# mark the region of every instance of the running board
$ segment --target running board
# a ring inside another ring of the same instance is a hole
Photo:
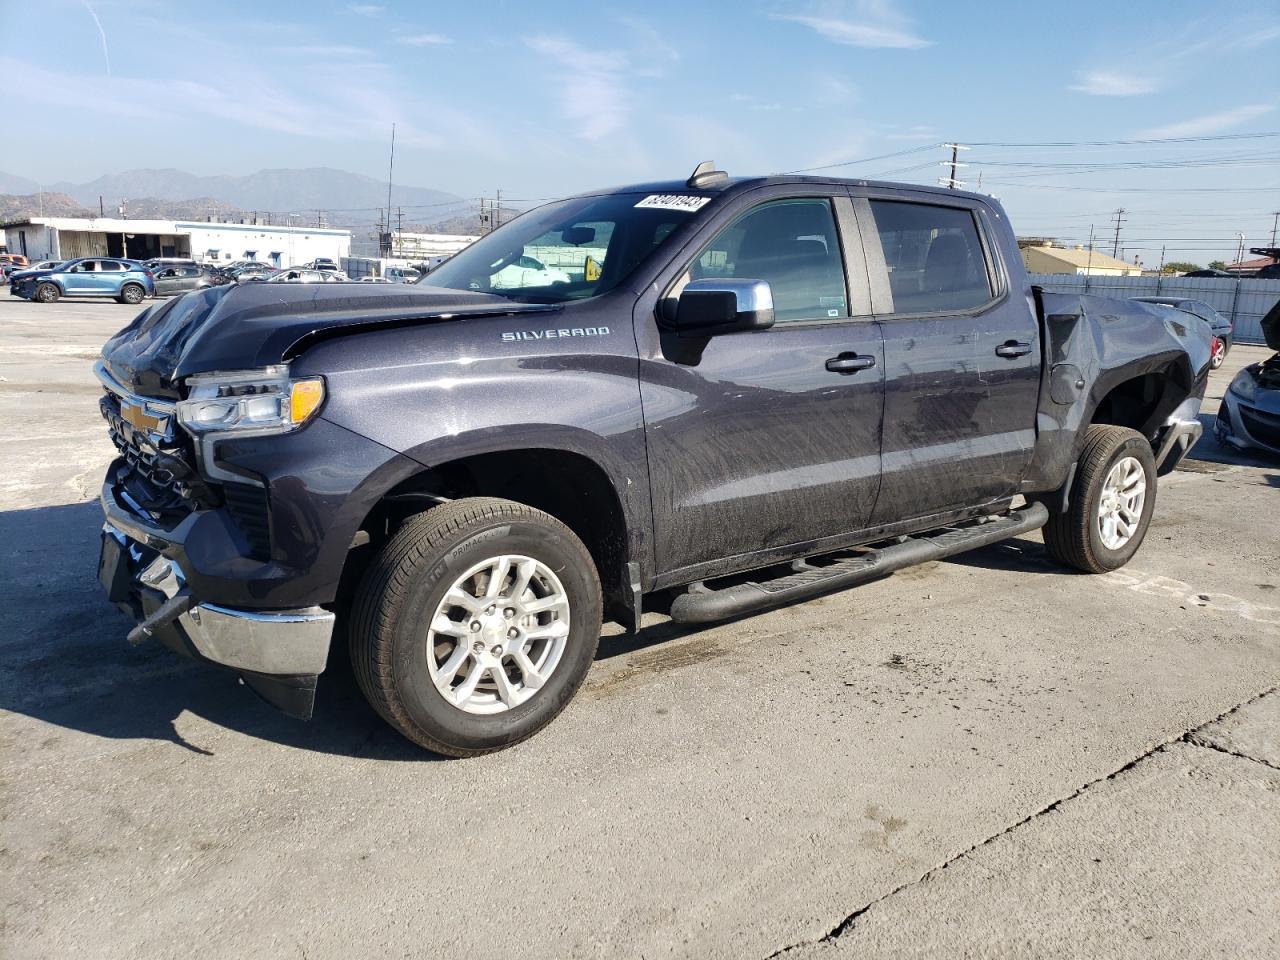
[[[673,620],[686,623],[705,623],[751,614],[860,584],[913,565],[944,558],[1036,530],[1046,524],[1049,514],[1044,504],[1037,502],[1005,514],[931,531],[822,566],[814,566],[802,560],[792,565],[794,572],[772,580],[743,583],[721,589],[710,589],[699,583],[692,586],[672,602],[670,615]]]

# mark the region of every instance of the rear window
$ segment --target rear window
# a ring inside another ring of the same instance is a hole
[[[890,282],[894,313],[925,314],[970,309],[988,302],[994,296],[973,212],[966,209],[895,201],[871,200],[871,204]]]

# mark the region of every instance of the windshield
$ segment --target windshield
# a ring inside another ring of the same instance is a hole
[[[630,193],[559,201],[528,212],[460,251],[420,280],[425,285],[493,293],[523,302],[559,303],[590,298],[614,288],[681,223],[707,202],[707,198],[686,196],[656,197]],[[670,208],[656,203],[661,200],[670,201]]]

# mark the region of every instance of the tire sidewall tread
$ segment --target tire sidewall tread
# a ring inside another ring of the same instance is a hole
[[[349,628],[349,650],[358,685],[376,711],[407,738],[433,751],[452,756],[474,756],[511,746],[533,735],[558,715],[581,684],[593,660],[599,638],[601,615],[601,591],[597,572],[587,549],[568,527],[546,513],[512,501],[490,498],[469,498],[444,504],[407,520],[369,566],[358,589]],[[423,645],[407,635],[415,631],[425,640],[426,627],[445,588],[487,551],[483,548],[489,541],[502,541],[501,552],[526,552],[552,567],[573,600],[570,634],[562,660],[543,691],[515,709],[489,716],[470,715],[446,703],[434,689],[421,657]],[[548,563],[548,554],[559,555],[560,563]]]
[[[1105,573],[1123,566],[1140,549],[1154,511],[1157,488],[1155,461],[1150,443],[1137,431],[1125,427],[1095,424],[1088,426],[1071,492],[1070,505],[1065,512],[1052,515],[1043,530],[1046,549],[1054,559],[1089,573]],[[1103,485],[1114,464],[1125,456],[1132,456],[1142,464],[1147,483],[1146,495],[1137,531],[1129,541],[1113,551],[1103,544],[1097,526],[1097,508]]]

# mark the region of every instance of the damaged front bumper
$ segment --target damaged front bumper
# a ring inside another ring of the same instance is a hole
[[[131,644],[155,638],[180,654],[231,669],[258,695],[291,716],[309,720],[312,713],[318,676],[326,666],[334,625],[334,614],[320,607],[270,611],[234,609],[206,602],[192,595],[178,559],[165,553],[174,545],[171,532],[147,525],[117,502],[109,484],[103,489],[102,500],[107,519],[103,526],[98,575],[109,599],[139,623],[129,636]]]

